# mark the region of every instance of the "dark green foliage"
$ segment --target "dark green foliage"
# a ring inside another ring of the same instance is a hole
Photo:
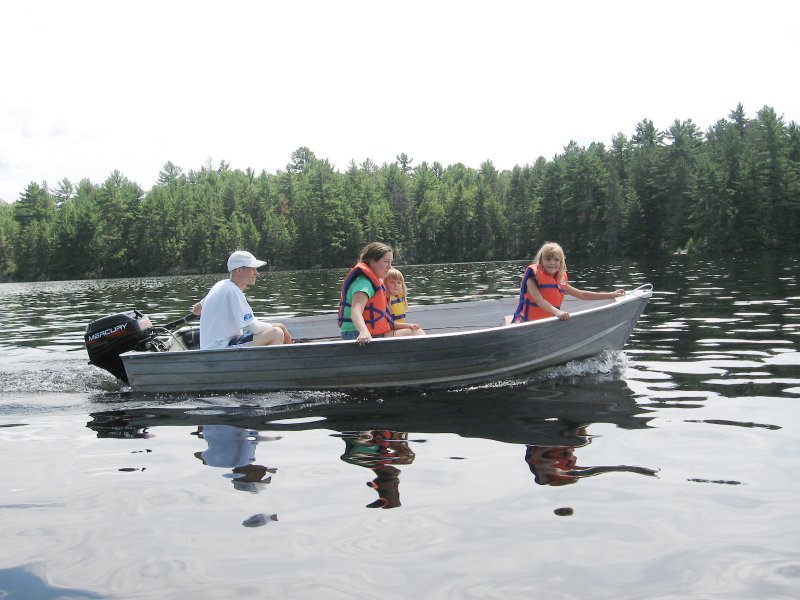
[[[56,209],[55,201],[48,191],[46,184],[31,183],[13,206],[13,217],[18,226],[13,247],[13,251],[15,259],[16,273],[26,280],[46,279],[51,270],[50,249],[52,245],[53,225]],[[0,262],[9,262],[8,258]]]
[[[367,242],[378,239],[393,245],[398,263],[416,263],[530,259],[541,243],[559,241],[569,255],[616,256],[622,254],[666,253],[680,250],[726,252],[765,248],[794,249],[800,239],[800,129],[794,121],[787,125],[771,107],[764,107],[751,119],[740,105],[703,134],[691,120],[675,121],[662,132],[648,119],[641,120],[630,139],[618,133],[608,147],[595,142],[586,148],[571,141],[558,156],[499,172],[488,159],[477,170],[461,164],[415,163],[405,152],[380,167],[369,159],[341,173],[304,146],[293,152],[285,170],[272,174],[238,170],[223,162],[186,173],[170,161],[163,166],[156,184],[147,192],[115,170],[101,186],[84,179],[75,185],[65,178],[52,190],[44,183],[30,183],[14,204],[0,203],[0,280],[25,280],[131,276],[224,271],[227,254],[236,249],[250,249],[274,268],[349,267]]]

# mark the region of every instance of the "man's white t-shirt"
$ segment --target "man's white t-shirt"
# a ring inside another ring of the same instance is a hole
[[[200,455],[208,466],[233,468],[253,463],[255,459],[255,452],[257,443],[254,438],[258,432],[229,425],[204,425],[203,430],[203,436],[208,445],[208,449]]]
[[[253,312],[242,291],[231,279],[218,281],[200,302],[202,306],[200,325],[200,348],[205,349],[227,347],[230,339],[235,336],[243,335],[245,328],[254,323]]]

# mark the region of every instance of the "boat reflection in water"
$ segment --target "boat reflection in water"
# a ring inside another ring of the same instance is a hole
[[[223,466],[231,469],[234,482],[258,484],[236,488],[252,490],[269,482],[268,473],[275,473],[275,468],[260,467],[259,473],[253,472],[255,444],[268,439],[263,433],[318,430],[333,431],[346,444],[340,460],[371,470],[375,476],[366,484],[377,491],[378,499],[366,506],[376,508],[393,508],[401,505],[399,485],[401,468],[413,464],[415,456],[408,434],[455,434],[465,438],[477,438],[521,445],[521,455],[539,485],[562,485],[575,483],[583,478],[609,472],[625,472],[653,476],[657,469],[630,465],[578,466],[575,451],[593,441],[589,429],[592,424],[607,423],[625,429],[647,429],[651,410],[637,404],[633,393],[623,380],[581,377],[572,382],[563,381],[531,387],[493,387],[423,394],[409,393],[373,398],[338,398],[332,401],[295,403],[275,406],[254,406],[254,397],[248,397],[246,407],[208,406],[209,398],[204,398],[202,408],[172,407],[136,407],[92,413],[88,426],[100,437],[133,438],[150,436],[152,428],[184,426],[195,428],[194,434],[205,437],[210,449],[196,455],[208,465],[207,453],[216,459],[226,453],[230,455]],[[212,447],[218,440],[209,440],[209,431],[220,427],[236,435],[226,437],[244,443],[251,452],[231,443],[219,452]],[[252,475],[256,480],[243,481]]]

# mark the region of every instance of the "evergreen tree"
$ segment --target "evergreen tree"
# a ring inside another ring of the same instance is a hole
[[[86,238],[81,230],[80,205],[73,197],[61,204],[55,216],[53,227],[53,257],[51,267],[51,271],[48,275],[48,279],[77,279],[86,277],[88,274],[85,269],[86,251],[89,246],[86,242],[91,241],[91,237]]]
[[[534,217],[528,225],[527,238],[532,241],[527,244],[520,256],[531,258],[537,249],[546,241],[556,241],[562,239],[562,227],[563,217],[562,213],[565,161],[557,157],[554,161],[548,163],[536,191],[536,205]]]
[[[157,185],[166,186],[172,184],[178,183],[185,179],[182,169],[170,161],[164,164],[158,176]]]
[[[763,225],[763,211],[761,207],[761,200],[754,192],[752,181],[752,152],[746,140],[747,126],[741,105],[730,114],[732,121],[720,120],[707,132],[705,149],[709,156],[713,166],[719,170],[721,178],[719,178],[720,192],[724,192],[723,213],[730,211],[733,221],[733,229],[736,233],[736,240],[730,240],[731,246],[707,246],[706,250],[717,251],[747,248],[763,248],[765,239],[765,231]],[[702,202],[704,198],[696,197],[695,202]]]
[[[421,256],[426,255],[425,242],[422,238],[422,225],[420,221],[421,212],[426,212],[431,208],[427,207],[423,210],[423,203],[436,200],[438,196],[436,192],[440,184],[440,180],[427,163],[423,162],[415,168],[411,180],[409,194],[409,209],[411,213],[408,220],[413,224],[414,241],[407,241],[404,253],[404,260],[408,262],[416,262]],[[439,232],[426,232],[425,236],[432,236],[434,240]],[[430,220],[427,225],[431,225]]]
[[[9,279],[17,269],[15,261],[14,244],[17,237],[17,224],[13,217],[13,212],[12,205],[0,200],[0,281]]]
[[[522,167],[516,166],[510,172],[508,190],[505,204],[510,223],[509,229],[511,249],[511,255],[514,257],[527,256],[530,252],[534,221],[533,193],[528,186],[528,181]]]
[[[785,248],[796,242],[800,233],[798,229],[798,210],[800,199],[790,196],[792,172],[789,161],[789,139],[784,122],[771,107],[766,106],[758,112],[757,117],[750,128],[750,137],[753,147],[753,169],[755,192],[763,200],[761,204],[766,213],[763,217],[768,247]]]
[[[666,221],[667,208],[665,170],[663,160],[663,133],[657,130],[653,122],[646,119],[637,125],[636,133],[631,140],[630,171],[630,192],[633,196],[629,198],[627,214],[629,227],[642,226],[641,234],[629,229],[625,236],[634,235],[640,252],[651,253],[667,250],[664,236],[663,225]],[[634,250],[637,246],[629,246],[629,250]],[[642,217],[639,222],[637,216]]]
[[[46,183],[39,184],[31,182],[26,189],[17,202],[13,204],[14,219],[22,227],[29,225],[34,222],[41,221],[51,222],[54,216],[56,204],[54,198],[50,194]]]
[[[692,185],[692,207],[689,217],[693,233],[686,245],[688,249],[702,251],[723,251],[737,248],[737,237],[733,225],[737,214],[733,200],[735,191],[725,185],[729,175],[724,164],[718,163],[707,151],[700,153],[697,157],[696,173]]]
[[[387,202],[394,217],[394,229],[398,232],[393,244],[401,255],[407,246],[413,246],[416,235],[413,218],[415,209],[409,197],[407,186],[409,178],[396,163],[383,165],[379,173],[381,181],[381,197]]]
[[[412,170],[411,164],[414,159],[408,157],[406,153],[402,153],[396,156],[397,165],[399,166],[401,170],[404,175],[408,175]]]
[[[417,210],[418,236],[417,256],[421,262],[440,262],[445,260],[445,237],[442,233],[447,219],[444,204],[440,198],[445,192],[438,188],[428,188],[424,191]]]
[[[253,252],[268,263],[272,267],[288,267],[292,265],[291,258],[295,243],[294,233],[287,205],[276,191],[274,178],[263,171],[254,181],[255,190],[261,210],[258,217],[254,220],[257,228],[260,233],[260,244]]]
[[[27,280],[38,280],[47,279],[51,271],[52,224],[55,214],[55,201],[49,192],[46,183],[41,184],[31,183],[13,206],[14,219],[18,225],[16,235],[14,254],[16,258],[15,264],[18,274]]]
[[[500,175],[490,160],[481,164],[478,174],[476,194],[475,213],[476,240],[475,249],[476,255],[479,260],[498,260],[510,255],[506,241],[509,225],[501,206],[502,186]]]
[[[289,173],[302,173],[316,158],[315,154],[307,147],[301,147],[291,153],[290,161],[286,169]]]
[[[99,211],[97,215],[99,219],[97,234],[103,255],[99,257],[100,275],[108,277],[120,277],[128,275],[132,272],[138,250],[136,245],[135,226],[138,215],[139,204],[143,196],[143,191],[139,186],[128,179],[118,171],[114,171],[96,193]]]
[[[702,134],[691,120],[683,122],[676,120],[666,132],[666,138],[672,142],[666,149],[666,159],[670,166],[667,175],[666,185],[667,219],[662,225],[666,230],[664,233],[668,247],[672,249],[684,248],[691,234],[690,222],[688,217],[691,211],[691,191],[694,185],[697,157],[702,148]]]
[[[63,178],[60,182],[52,194],[56,204],[56,207],[60,207],[66,202],[73,198],[75,191],[73,184],[67,178]]]

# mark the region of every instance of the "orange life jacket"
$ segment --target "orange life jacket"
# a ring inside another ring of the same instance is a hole
[[[513,323],[525,322],[554,316],[537,305],[527,290],[528,281],[532,276],[536,284],[545,300],[555,307],[560,308],[567,290],[568,279],[566,273],[562,282],[557,281],[537,265],[531,264],[526,269],[521,285],[518,306],[514,314]]]
[[[375,288],[376,292],[367,302],[363,314],[364,320],[370,334],[375,335],[385,334],[393,329],[393,323],[388,306],[388,299],[385,287],[382,282],[369,267],[366,263],[360,262],[350,270],[343,283],[338,314],[338,324],[340,328],[344,322],[352,322],[351,318],[344,316],[345,308],[351,308],[350,304],[346,301],[348,288],[358,276],[363,275],[367,277]]]

